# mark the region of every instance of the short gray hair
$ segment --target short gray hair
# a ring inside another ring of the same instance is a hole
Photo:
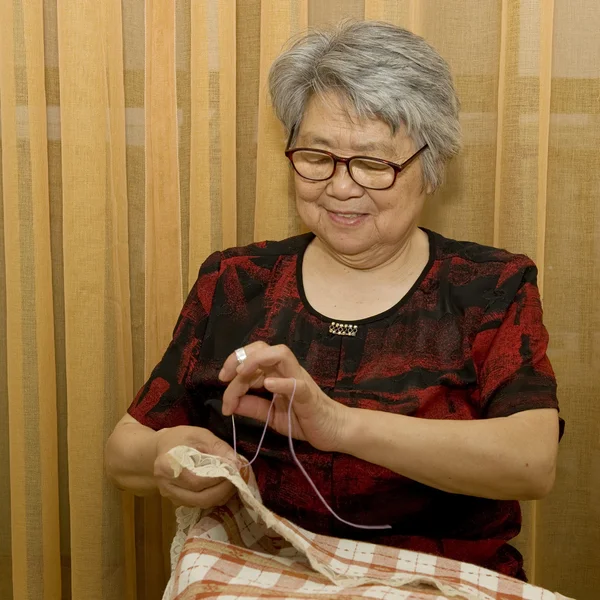
[[[345,21],[332,30],[312,30],[294,43],[275,60],[269,72],[269,87],[275,113],[288,132],[300,125],[309,99],[315,94],[322,95],[332,91],[340,94],[361,118],[378,118],[385,122],[394,134],[403,123],[416,147],[428,144],[428,149],[421,154],[424,184],[434,190],[442,183],[446,162],[460,150],[459,103],[448,64],[424,39],[406,30],[387,23],[374,21]]]

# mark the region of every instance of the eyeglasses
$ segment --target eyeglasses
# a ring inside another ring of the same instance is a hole
[[[366,189],[383,190],[391,188],[395,182],[397,175],[421,154],[429,146],[426,144],[406,160],[400,164],[385,160],[366,156],[340,157],[328,151],[309,148],[300,148],[288,149],[295,129],[292,129],[285,152],[286,156],[290,161],[295,171],[303,178],[313,181],[326,181],[333,176],[339,163],[345,164],[350,176],[357,184]]]

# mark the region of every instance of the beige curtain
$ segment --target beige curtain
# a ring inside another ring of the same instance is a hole
[[[281,238],[301,231],[294,211],[289,171],[283,156],[284,133],[272,114],[266,88],[267,69],[287,38],[310,26],[330,23],[344,17],[384,19],[426,36],[451,63],[462,104],[464,151],[450,166],[446,185],[427,205],[424,224],[445,234],[525,252],[537,261],[567,434],[563,440],[556,489],[547,500],[525,506],[525,528],[518,541],[533,582],[582,600],[600,598],[600,253],[600,8],[597,0],[177,0],[0,0],[0,489],[0,598],[19,600],[151,600],[160,598],[168,571],[166,553],[172,532],[172,509],[156,499],[139,500],[115,491],[103,478],[102,451],[107,436],[166,345],[183,299],[202,261],[212,250],[265,238]]]

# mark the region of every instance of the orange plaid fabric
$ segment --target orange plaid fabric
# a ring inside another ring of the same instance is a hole
[[[172,548],[173,573],[162,600],[196,600],[212,598],[221,600],[282,599],[346,599],[369,598],[385,600],[429,600],[440,599],[491,600],[568,600],[563,596],[476,566],[426,554],[395,548],[313,534],[274,514],[263,506],[251,469],[238,469],[213,457],[202,454],[190,448],[178,447],[169,453],[176,476],[184,467],[202,477],[227,477],[238,489],[238,494],[225,505],[202,513],[197,509],[178,509],[179,530]]]

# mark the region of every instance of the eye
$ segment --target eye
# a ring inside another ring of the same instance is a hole
[[[313,153],[307,153],[301,158],[312,164],[325,164],[331,161],[329,156],[321,154]]]
[[[354,169],[360,170],[366,172],[375,173],[388,171],[391,167],[385,163],[379,161],[366,159],[357,159],[351,162]]]

